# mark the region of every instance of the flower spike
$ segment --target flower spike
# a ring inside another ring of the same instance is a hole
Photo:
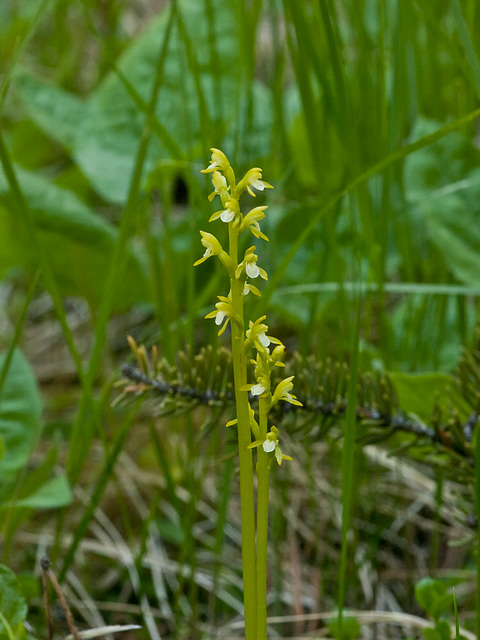
[[[278,339],[268,334],[268,326],[264,322],[267,316],[261,316],[253,323],[250,319],[247,329],[244,318],[244,296],[250,293],[261,296],[259,289],[248,281],[260,278],[268,280],[267,272],[259,266],[254,245],[248,248],[239,261],[240,234],[248,230],[256,238],[268,241],[259,224],[265,217],[266,206],[253,207],[245,216],[241,211],[239,199],[246,190],[252,196],[273,186],[262,179],[262,170],[257,167],[251,168],[237,184],[234,172],[226,155],[218,148],[211,148],[211,161],[202,172],[211,176],[214,191],[209,196],[210,201],[219,196],[222,205],[210,217],[211,222],[219,219],[228,226],[228,252],[224,250],[220,242],[211,234],[201,231],[204,254],[195,264],[199,265],[215,254],[229,272],[230,286],[229,296],[219,296],[214,310],[205,316],[214,319],[221,336],[230,322],[236,408],[236,417],[227,422],[227,426],[237,425],[240,473],[241,514],[245,624],[245,637],[251,639],[266,637],[267,622],[265,605],[259,602],[259,595],[266,591],[260,580],[265,579],[267,554],[269,473],[274,460],[280,465],[291,457],[283,454],[279,446],[278,431],[275,426],[269,426],[269,413],[274,404],[282,400],[295,404],[300,404],[292,393],[292,377],[286,378],[277,385],[273,393],[271,377],[274,367],[283,366],[285,347]],[[254,480],[251,449],[259,447],[257,458],[257,517],[255,519]],[[250,361],[254,364],[254,379],[248,384],[247,362],[252,348],[256,349],[256,358]],[[250,404],[251,396],[259,398],[254,410]]]

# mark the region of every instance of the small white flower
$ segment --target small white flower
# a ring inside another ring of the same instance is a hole
[[[195,266],[199,265],[213,255],[218,255],[219,257],[222,255],[227,255],[223,250],[221,245],[217,238],[208,232],[200,231],[201,237],[201,242],[206,250],[201,258],[194,263],[194,267]]]
[[[291,376],[284,379],[277,384],[276,388],[272,397],[272,406],[274,406],[279,400],[283,400],[291,404],[298,406],[302,406],[302,403],[297,400],[295,395],[289,393],[293,387],[292,381],[295,376]]]
[[[245,267],[247,275],[251,278],[255,278],[259,276],[260,272],[260,270],[255,261],[250,263],[247,262],[246,267]]]
[[[227,191],[228,187],[227,182],[225,177],[217,171],[214,171],[212,178],[212,182],[215,189],[215,193],[219,194],[223,191]],[[210,167],[206,169],[209,170],[214,166],[210,164]]]
[[[225,330],[227,326],[231,319],[235,317],[235,310],[231,302],[230,297],[218,296],[219,300],[215,306],[215,310],[208,313],[204,318],[210,318],[214,319],[217,326],[223,325],[217,335],[221,335]]]
[[[269,327],[262,322],[267,316],[263,316],[254,321],[256,322],[249,321],[250,326],[246,333],[246,343],[248,348],[253,343],[258,351],[264,351],[270,344],[272,340],[267,334],[268,328]]]
[[[252,188],[258,191],[262,191],[266,188],[274,188],[270,184],[263,180],[262,179],[262,171],[259,167],[251,169],[247,172],[242,180],[239,185],[242,190],[246,188],[250,194],[250,195],[255,196],[255,194]]]
[[[212,201],[216,195],[220,195],[223,204],[228,197],[229,188],[225,177],[218,171],[214,169],[219,168],[218,165],[212,164],[205,170],[203,172],[213,171],[212,178],[212,182],[214,187],[214,191],[210,193],[208,197],[209,201]]]
[[[260,231],[259,221],[265,219],[265,213],[264,213],[267,208],[266,206],[254,207],[249,213],[247,213],[244,217],[241,223],[240,230],[242,231],[249,228],[253,235],[258,238],[262,238],[268,242],[268,237]]]
[[[293,459],[289,456],[282,454],[281,450],[278,444],[278,431],[276,427],[272,425],[271,431],[267,433],[265,440],[256,440],[247,447],[250,449],[261,446],[266,453],[274,452],[276,461],[280,466],[284,460],[291,460]]]

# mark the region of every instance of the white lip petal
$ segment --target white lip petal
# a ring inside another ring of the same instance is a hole
[[[264,189],[264,185],[262,181],[258,179],[251,182],[251,186],[259,191],[263,191]]]
[[[227,223],[231,221],[235,216],[235,212],[229,209],[225,209],[220,216],[220,218],[223,222]]]
[[[258,338],[260,342],[263,346],[268,347],[270,344],[270,338],[264,333],[260,334],[259,334]]]
[[[221,325],[226,315],[226,313],[222,311],[218,311],[216,315],[215,320],[216,325]]]
[[[265,386],[259,383],[252,386],[251,390],[251,394],[254,396],[260,396],[265,390]]]
[[[274,451],[275,449],[275,442],[271,441],[273,440],[266,440],[264,441],[262,446],[264,451],[268,453]]]
[[[259,268],[256,263],[247,263],[246,268],[246,272],[249,278],[254,278],[258,277],[259,273],[260,273]]]

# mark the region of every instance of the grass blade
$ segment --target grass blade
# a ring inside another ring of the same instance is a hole
[[[373,176],[381,172],[418,150],[428,146],[476,119],[480,114],[480,109],[476,109],[464,116],[442,127],[433,133],[423,137],[415,142],[406,145],[389,154],[352,180],[349,184],[340,191],[322,207],[318,211],[297,237],[284,257],[262,293],[262,298],[259,304],[264,309],[278,286],[294,256],[326,214],[333,209],[342,198],[359,186],[365,183]],[[305,204],[299,208],[305,211]],[[309,207],[314,207],[312,202]]]
[[[342,620],[346,589],[347,572],[348,532],[349,532],[355,476],[354,472],[355,438],[357,419],[357,385],[359,350],[362,296],[359,290],[356,312],[356,318],[352,349],[352,357],[348,390],[348,396],[344,432],[344,441],[342,453],[341,478],[342,500],[342,515],[341,548],[339,572],[338,617],[339,634],[341,638]]]

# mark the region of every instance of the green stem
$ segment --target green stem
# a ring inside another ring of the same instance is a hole
[[[237,420],[239,452],[242,554],[245,620],[245,640],[257,640],[256,631],[256,608],[257,604],[256,589],[255,526],[254,487],[252,453],[248,447],[251,442],[251,434],[249,412],[248,392],[239,390],[247,381],[246,356],[244,346],[243,299],[243,283],[231,277],[230,281],[232,302],[238,316],[237,320],[231,320],[232,352]],[[238,239],[237,232],[229,224],[230,255],[234,264],[238,264]]]
[[[260,445],[257,449],[257,478],[258,482],[257,497],[257,636],[257,640],[267,639],[267,557],[268,535],[269,488],[271,455],[265,452]],[[260,398],[259,403],[259,423],[261,439],[265,439],[268,431],[268,407],[270,403],[268,399]]]

